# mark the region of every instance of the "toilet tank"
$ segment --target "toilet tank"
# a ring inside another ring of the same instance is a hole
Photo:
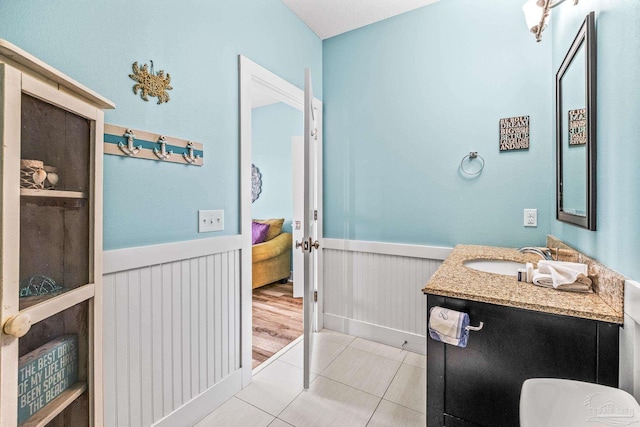
[[[640,402],[640,283],[628,279],[625,283],[624,308],[624,324],[620,331],[620,365],[619,369],[620,375],[618,387],[633,395],[638,402]]]

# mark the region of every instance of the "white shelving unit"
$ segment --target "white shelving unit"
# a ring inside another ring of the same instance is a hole
[[[14,45],[0,39],[0,194],[1,198],[0,253],[0,321],[2,326],[0,348],[0,427],[18,426],[18,368],[19,358],[62,335],[73,334],[78,336],[78,380],[25,421],[20,426],[103,426],[102,391],[102,159],[103,155],[104,109],[115,108],[114,104]],[[56,190],[20,188],[20,159],[40,160],[58,169],[59,179]],[[20,283],[35,275],[48,276],[64,287],[63,291],[50,295],[20,297]]]

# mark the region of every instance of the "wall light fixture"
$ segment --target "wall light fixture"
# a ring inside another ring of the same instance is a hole
[[[527,0],[523,6],[523,10],[527,26],[531,32],[535,34],[537,43],[541,41],[541,33],[546,28],[548,19],[550,18],[551,9],[563,3],[566,0]],[[574,5],[578,4],[579,0],[573,0]]]

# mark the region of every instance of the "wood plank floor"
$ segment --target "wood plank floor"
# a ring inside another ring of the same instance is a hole
[[[293,298],[293,283],[284,284],[276,283],[263,286],[253,290],[253,302],[252,306],[253,320],[253,339],[252,344],[253,368],[259,365],[288,344],[303,334],[303,298]]]

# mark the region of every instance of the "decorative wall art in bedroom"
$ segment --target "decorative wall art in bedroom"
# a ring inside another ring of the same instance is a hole
[[[252,163],[252,177],[251,175],[252,183],[252,203],[256,201],[261,193],[262,189],[262,179],[261,174],[258,168]]]
[[[145,64],[140,68],[137,61],[132,64],[133,74],[129,74],[130,78],[137,82],[133,87],[133,92],[137,95],[140,89],[140,97],[145,101],[149,101],[148,96],[157,97],[158,99],[157,104],[161,104],[169,101],[170,99],[169,95],[166,91],[174,89],[170,86],[171,78],[169,73],[164,74],[164,70],[160,70],[157,74],[154,71],[153,61],[150,61],[151,65],[150,70],[147,64]]]
[[[529,149],[529,116],[517,116],[519,117],[502,118],[499,122],[499,128],[500,134],[499,147],[500,151],[505,151]]]
[[[203,166],[203,144],[186,140],[109,124],[105,124],[104,139],[104,153],[108,154],[189,165]]]

